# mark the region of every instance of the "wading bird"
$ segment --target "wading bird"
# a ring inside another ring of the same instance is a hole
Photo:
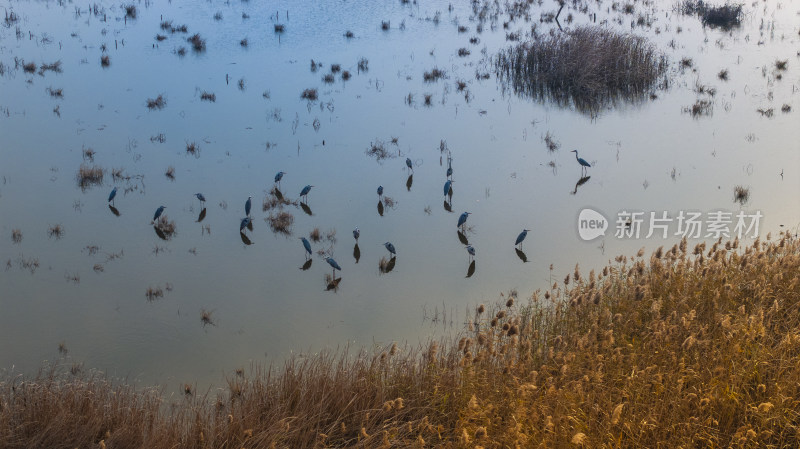
[[[309,256],[312,254],[312,251],[310,243],[305,237],[300,237],[301,240],[304,247],[306,251]]]
[[[444,189],[443,189],[445,197],[449,195],[451,190],[451,186],[454,181],[450,180],[447,180],[444,185]]]
[[[407,158],[406,161],[406,165],[408,168],[408,169],[413,171],[413,164],[411,159],[409,158]]]
[[[525,239],[529,231],[528,229],[524,229],[518,236],[516,239],[515,244],[516,245],[520,245],[520,249],[521,248],[521,244]]]
[[[248,196],[248,198],[245,204],[245,211],[247,216],[249,217],[250,215],[251,207],[252,205],[251,196]]]
[[[325,259],[328,264],[334,269],[334,278],[335,276],[335,270],[339,270],[340,271],[342,270],[338,263],[331,257],[329,257]]]
[[[117,193],[117,187],[114,187],[110,193],[108,197],[108,202],[113,202]]]
[[[389,242],[385,242],[384,245],[385,247],[393,256],[396,255],[396,251],[394,246],[393,244]]]
[[[360,236],[360,231],[358,227],[356,227],[353,231],[353,235],[356,241],[357,242]]]
[[[465,212],[461,214],[458,220],[458,224],[457,225],[458,227],[462,227],[466,223],[468,216],[472,213],[468,212]]]
[[[582,171],[584,171],[592,165],[589,163],[584,159],[579,157],[578,155],[578,151],[577,150],[573,150],[570,152],[574,152],[576,154],[576,158],[577,162],[581,165]]]
[[[280,171],[275,175],[274,180],[275,184],[279,184],[282,178],[286,173],[282,171]]]
[[[304,197],[307,201],[307,196],[313,186],[314,185],[306,185],[301,191],[300,193],[300,197]]]
[[[475,248],[470,245],[469,244],[466,248],[467,251],[470,257],[470,259],[474,258],[475,254]]]
[[[195,195],[198,200],[202,203],[205,203],[206,199],[202,193],[196,193]]]
[[[246,227],[250,224],[251,220],[250,216],[243,218],[240,223],[240,232],[243,232]]]
[[[380,198],[382,195],[384,190],[383,186],[379,186],[377,189],[377,193],[379,196]]]
[[[155,212],[153,219],[154,222],[161,216],[166,206],[160,205]]]

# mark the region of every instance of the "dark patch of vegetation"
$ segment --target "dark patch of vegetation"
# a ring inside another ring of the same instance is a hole
[[[176,54],[180,56],[185,56],[186,52],[187,52],[186,48],[181,46],[176,50]]]
[[[78,183],[82,190],[84,190],[92,186],[98,185],[102,184],[104,172],[103,169],[98,166],[91,166],[84,164],[82,164],[79,169],[77,177]]]
[[[61,73],[62,71],[62,64],[60,60],[57,61],[49,64],[45,63],[42,64],[39,71],[40,75],[43,74],[48,71],[52,71],[56,73]]]
[[[727,30],[739,25],[743,16],[743,4],[738,4],[712,5],[708,4],[702,0],[686,0],[678,6],[684,14],[699,15],[704,25],[721,28]]]
[[[279,34],[285,32],[285,26],[282,24],[275,24],[274,27],[274,32]]]
[[[248,39],[246,38],[244,38],[240,40],[240,46],[245,47],[245,48],[248,47],[249,43]]]
[[[200,100],[214,102],[216,101],[216,97],[215,93],[211,93],[206,91],[203,91],[200,96]]]
[[[784,60],[776,60],[775,62],[775,66],[776,70],[780,71],[784,71],[787,70],[788,66],[788,59]]]
[[[137,19],[137,9],[136,5],[130,4],[124,6],[126,17],[133,19]]]
[[[173,181],[175,180],[175,167],[170,165],[167,169],[165,173],[165,176],[169,179]]]
[[[322,81],[329,84],[334,82],[335,80],[334,75],[330,73],[327,73],[329,74],[325,74],[322,78]]]
[[[213,312],[205,309],[201,309],[201,322],[204,327],[208,325],[217,326],[212,316]],[[191,395],[191,386],[189,386],[188,389],[185,386],[185,392],[187,395]]]
[[[152,302],[159,298],[163,298],[164,294],[162,287],[148,287],[145,294],[148,302]]]
[[[166,101],[162,94],[160,94],[154,99],[147,99],[147,107],[150,109],[163,109],[166,105]]]
[[[341,71],[341,65],[339,64],[331,64],[330,69],[332,74],[333,73],[337,73]]]
[[[743,205],[749,201],[750,193],[749,188],[740,185],[736,185],[734,189],[734,201],[737,202],[741,205]]]
[[[167,39],[167,36],[161,34],[157,34],[155,38],[158,42],[159,42],[163,41]]]
[[[203,52],[206,48],[206,43],[204,39],[198,34],[193,35],[186,40],[191,43],[193,48],[197,52]]]
[[[382,161],[386,159],[393,158],[397,156],[394,152],[390,151],[386,148],[386,144],[381,140],[377,140],[371,142],[369,147],[366,151],[367,155],[376,159],[376,161]]]
[[[23,237],[22,231],[19,229],[13,229],[12,232],[12,236],[11,236],[13,244],[18,244],[22,241]]]
[[[470,51],[466,48],[461,47],[457,52],[458,56],[461,57],[465,57],[469,55],[470,55]]]
[[[548,151],[553,152],[559,149],[560,147],[560,143],[556,141],[549,131],[548,130],[543,138],[543,142],[544,141],[548,150]]]
[[[729,78],[729,73],[728,69],[723,69],[717,75],[720,80],[727,81]]]
[[[354,37],[354,33],[351,31],[349,30],[345,32],[344,36],[349,39],[353,38]]]
[[[381,24],[381,29],[384,31],[388,31],[390,28],[390,21],[382,21]]]
[[[280,211],[276,213],[270,213],[266,220],[267,220],[273,232],[291,236],[291,227],[294,221],[294,216],[290,213],[286,211]]]
[[[363,58],[360,58],[357,65],[359,73],[360,72],[367,72],[369,69],[369,62],[367,58],[361,57]]]
[[[434,67],[432,70],[424,72],[423,77],[424,82],[435,82],[442,78],[446,78],[446,74],[444,70]]]
[[[318,98],[318,94],[317,89],[313,88],[309,88],[304,90],[301,94],[301,98],[304,99],[311,101],[316,101]]]
[[[424,99],[423,104],[427,107],[431,107],[432,105],[432,94],[424,94],[423,97]]]
[[[762,117],[771,118],[774,114],[774,109],[772,108],[768,108],[766,109],[762,108],[758,108],[757,111]]]
[[[107,55],[102,55],[101,58],[101,66],[104,67],[109,67],[110,65],[110,57]]]
[[[713,102],[709,100],[703,99],[699,99],[691,106],[684,108],[684,112],[690,113],[693,117],[708,116],[712,114],[713,110]]]
[[[216,12],[213,17],[215,21],[219,21],[223,19],[223,16],[221,12]]]
[[[36,64],[32,62],[30,63],[24,63],[24,61],[22,65],[24,73],[35,73],[36,71]]]
[[[602,27],[579,27],[568,33],[558,33],[532,42],[520,44],[500,53],[496,60],[496,70],[505,86],[510,86],[515,93],[539,99],[550,99],[563,106],[574,105],[580,112],[596,114],[602,106],[611,105],[620,99],[630,102],[646,99],[654,87],[666,85],[667,59],[645,38],[630,34],[622,34]]]
[[[54,238],[57,240],[63,237],[64,233],[64,230],[61,224],[57,224],[50,226],[48,229],[48,235],[50,238]]]
[[[781,111],[784,113],[789,113],[791,110],[792,109],[790,105],[788,104],[783,104],[781,108]]]
[[[48,86],[47,91],[51,97],[60,99],[63,98],[63,89],[61,88],[54,89]]]
[[[192,142],[187,142],[186,145],[186,153],[193,156],[198,157],[199,157],[200,153],[200,149],[199,145],[195,142],[194,141]]]
[[[342,72],[342,80],[346,81],[350,79],[352,75],[351,74],[349,71],[346,70]]]
[[[244,91],[246,88],[245,78],[241,78],[237,81],[237,85],[240,91]]]
[[[159,217],[154,226],[163,234],[165,240],[170,240],[177,233],[176,229],[176,225],[174,221],[170,220],[166,214],[164,214]]]

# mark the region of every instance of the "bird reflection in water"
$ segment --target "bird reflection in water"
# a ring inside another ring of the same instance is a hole
[[[453,213],[453,211],[451,203],[446,200],[448,199],[445,199],[443,205],[444,210],[450,213]]]
[[[577,193],[578,188],[587,182],[590,178],[590,176],[583,176],[576,182],[574,190],[570,193],[575,196]]]
[[[242,232],[240,232],[240,236],[241,240],[244,244],[248,246],[253,244],[253,243],[248,236],[247,236]]]
[[[476,263],[474,259],[473,259],[469,265],[467,273],[465,277],[468,278],[472,277],[474,275],[476,268]]]
[[[304,264],[299,268],[304,271],[305,271],[309,269],[312,265],[313,259],[309,258],[308,258]]]
[[[356,265],[359,261],[361,256],[361,252],[358,243],[356,243],[353,250],[353,255]]]
[[[382,201],[380,199],[377,204],[377,210],[379,215],[382,216],[384,215],[384,206]]]
[[[119,210],[115,207],[113,205],[109,204],[108,206],[111,213],[118,217],[120,216],[120,214]]]
[[[526,254],[524,252],[517,248],[515,248],[515,252],[517,256],[523,263],[527,263],[528,262]]]
[[[328,275],[326,273],[325,277],[326,287],[326,291],[332,291],[337,292],[339,287],[339,285],[342,279],[341,277],[337,278],[332,277],[334,276]]]
[[[460,229],[457,233],[458,238],[461,244],[465,245],[469,245],[469,242],[467,237]]]
[[[307,215],[311,216],[313,215],[312,211],[308,205],[304,202],[301,202],[300,205],[301,208]]]
[[[381,274],[386,274],[392,271],[395,267],[396,261],[396,257],[394,256],[387,260],[384,256],[379,260],[379,270]]]
[[[413,174],[412,174],[408,176],[406,183],[407,191],[410,191],[413,183]]]
[[[199,214],[199,215],[196,222],[198,223],[202,222],[205,218],[206,217],[207,209],[204,207]]]

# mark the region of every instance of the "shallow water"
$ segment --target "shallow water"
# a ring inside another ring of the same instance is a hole
[[[671,7],[650,12],[651,26],[630,26],[635,17],[592,2],[586,13],[564,10],[561,17],[566,28],[588,23],[591,12],[612,27],[647,37],[669,57],[671,86],[652,100],[604,109],[595,116],[515,96],[498,84],[491,62],[512,30],[558,31],[555,23],[539,22],[540,13],[556,11],[552,3],[532,7],[530,23],[518,18],[504,30],[507,15],[485,22],[481,32],[469,4],[350,1],[301,4],[294,2],[206,2],[136,3],[138,16],[132,20],[118,4],[101,5],[96,16],[83,5],[45,1],[11,1],[3,5],[20,19],[0,27],[0,136],[0,292],[0,368],[32,374],[44,360],[65,360],[139,382],[177,387],[187,382],[220,385],[224,374],[250,363],[280,361],[290,354],[351,345],[369,347],[398,341],[412,344],[460,329],[468,309],[514,290],[523,298],[572,272],[577,262],[586,273],[619,255],[675,244],[679,237],[615,238],[616,218],[620,211],[662,212],[697,211],[761,212],[759,233],[796,232],[800,221],[800,128],[798,122],[800,4],[795,1],[746,5],[743,26],[728,32],[704,27],[696,17],[678,15]],[[278,171],[285,171],[280,192],[295,201],[304,185],[312,184],[305,210],[292,204],[283,208],[295,217],[290,236],[272,233],[261,205]],[[612,221],[605,237],[583,242],[578,233],[578,214],[588,206]],[[169,241],[159,239],[149,221],[160,204],[178,231]],[[81,189],[75,176],[83,163],[104,169],[103,184]],[[453,157],[452,213],[444,209],[446,153],[439,151],[443,140]],[[39,65],[61,60],[63,71],[29,74],[15,67],[15,57]],[[474,269],[455,227],[459,214],[469,210],[467,240],[476,250]],[[244,232],[253,245],[245,245],[238,231],[247,196],[253,196],[253,230]],[[329,251],[342,268],[337,290],[325,291],[331,269],[317,250]],[[318,226],[322,233],[309,269],[300,240]],[[713,101],[713,114],[696,118],[683,111],[701,97]],[[393,271],[380,273],[386,240],[398,248]],[[376,140],[398,157],[378,162],[365,153]],[[332,63],[341,65],[353,78],[323,83]],[[525,264],[514,250],[514,239],[523,228],[532,229],[523,244]],[[206,40],[206,51],[195,53],[185,39],[196,32]],[[188,25],[188,35],[160,30],[162,20]],[[571,149],[590,162],[589,179],[576,187],[583,175]],[[437,66],[448,78],[427,84],[422,75]],[[749,201],[742,205],[734,201],[734,186],[749,187]],[[378,185],[395,203],[378,214]],[[163,110],[149,110],[145,102],[162,94],[167,100]],[[311,103],[299,97],[304,88],[318,88],[319,99]],[[717,89],[714,97],[694,92],[697,82]],[[542,139],[549,132],[561,146],[550,153]],[[118,188],[114,215],[105,200],[114,185]],[[205,219],[197,223],[201,208],[196,191],[207,197]],[[357,264],[351,230],[361,229]],[[147,288],[161,288],[164,296],[148,302]],[[200,145],[196,156],[185,154],[189,141]],[[47,232],[58,223],[65,233],[58,239]],[[405,157],[415,164],[410,189]],[[199,99],[203,90],[217,95],[215,103]],[[458,79],[467,83],[468,98],[456,89]],[[775,70],[775,60],[788,60],[788,70]],[[361,57],[369,59],[368,72],[357,70]],[[64,89],[62,99],[52,98],[47,89]],[[693,68],[680,69],[681,58],[692,58]],[[96,152],[93,163],[82,154],[89,147]],[[728,82],[716,78],[721,69],[729,70]],[[110,67],[100,66],[101,55],[110,55]],[[210,312],[211,325],[201,322],[202,311]],[[284,33],[274,33],[274,23],[285,24]],[[14,229],[22,232],[21,242],[11,240]],[[130,179],[112,178],[114,168]],[[771,118],[756,112],[773,108]],[[172,165],[174,181],[163,174]],[[312,73],[311,59],[322,65]]]

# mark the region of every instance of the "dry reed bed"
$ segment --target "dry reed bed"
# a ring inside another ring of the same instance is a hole
[[[629,34],[623,34],[601,27],[579,27],[568,33],[559,33],[513,46],[499,53],[496,62],[496,70],[501,81],[519,95],[526,95],[539,100],[550,99],[562,105],[574,105],[579,111],[593,113],[604,105],[612,103],[618,99],[633,101],[643,99],[654,89],[667,83],[667,59],[645,38]]]
[[[788,448],[800,446],[800,242],[782,234],[779,239],[739,249],[737,241],[690,248],[685,242],[649,256],[619,257],[599,273],[581,274],[578,267],[549,290],[520,302],[513,293],[492,307],[478,306],[462,335],[413,350],[392,345],[374,350],[327,352],[288,360],[284,366],[240,371],[228,379],[227,391],[201,396],[188,391],[184,398],[164,398],[158,391],[114,384],[99,375],[62,373],[52,368],[32,378],[6,375],[0,384],[0,446],[65,448],[102,446],[167,448],[314,447],[762,447]]]

